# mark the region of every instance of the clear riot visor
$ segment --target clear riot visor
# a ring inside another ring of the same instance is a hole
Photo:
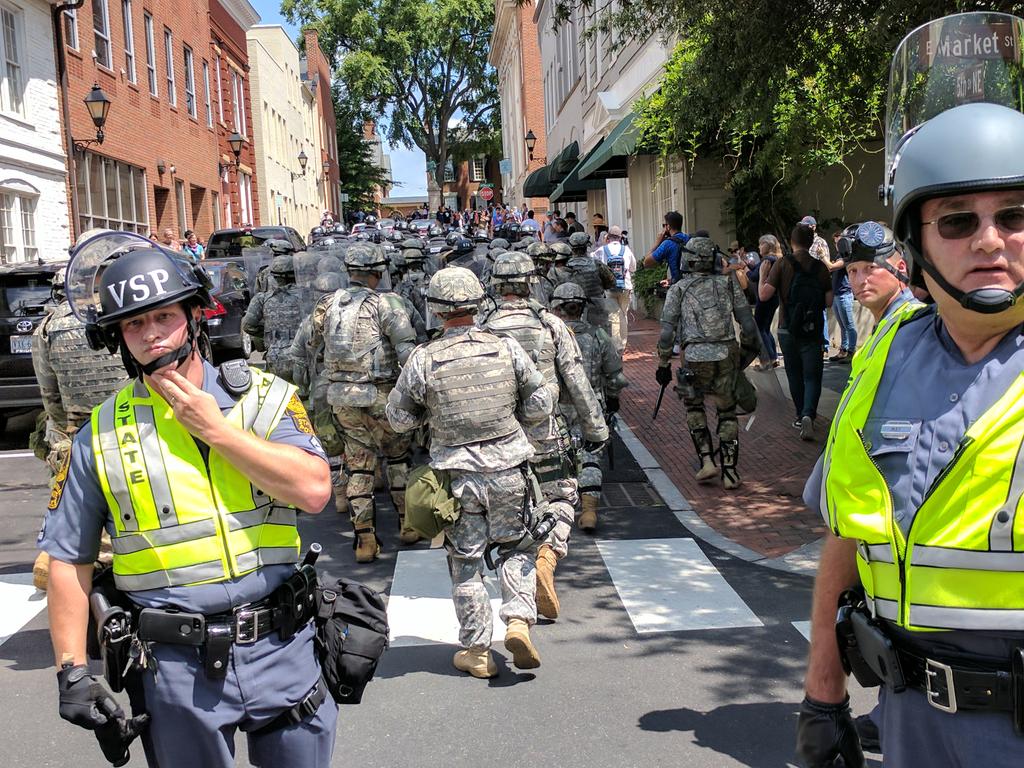
[[[73,313],[83,323],[96,324],[102,311],[99,292],[101,275],[105,267],[110,265],[115,259],[129,252],[145,249],[161,250],[157,244],[140,234],[116,231],[105,231],[90,238],[76,248],[66,270],[65,291]]]
[[[903,144],[914,131],[934,116],[960,105],[977,102],[996,103],[1024,113],[1024,60],[1022,56],[1022,36],[1024,20],[1010,14],[986,12],[970,12],[943,17],[918,27],[906,36],[895,51],[891,67],[886,116],[885,157],[886,169],[885,190],[887,198],[891,193],[892,175]]]

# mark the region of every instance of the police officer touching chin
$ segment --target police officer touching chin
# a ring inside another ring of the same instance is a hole
[[[1004,14],[970,13],[944,18],[909,34],[894,58],[888,116],[886,194],[894,203],[894,231],[915,271],[919,269],[936,306],[890,314],[857,357],[854,374],[840,403],[824,453],[805,490],[805,502],[819,509],[832,532],[823,549],[814,595],[811,648],[798,728],[797,752],[807,766],[825,766],[841,755],[848,767],[865,765],[848,706],[846,668],[864,685],[881,685],[880,732],[886,766],[1019,766],[1024,747],[1024,517],[1021,513],[1024,435],[1024,133],[1020,80],[1024,21]]]
[[[143,738],[150,765],[233,766],[235,729],[247,732],[252,763],[264,766],[328,766],[332,752],[337,709],[320,678],[309,615],[293,608],[311,586],[296,577],[300,541],[295,523],[296,511],[319,512],[331,494],[328,463],[291,384],[236,361],[216,369],[200,357],[198,344],[201,310],[210,303],[206,273],[139,235],[118,232],[101,234],[78,246],[68,269],[68,295],[94,346],[119,353],[132,380],[97,408],[75,436],[72,451],[58,474],[39,543],[52,557],[48,611],[58,671],[60,716],[86,729],[119,731],[127,743],[143,723],[127,719],[100,681],[86,667],[86,639],[93,566],[104,527],[113,543],[113,581],[133,620],[125,669],[141,684],[150,721]],[[108,681],[118,674],[107,666]]]

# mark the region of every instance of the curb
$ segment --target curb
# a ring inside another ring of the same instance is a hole
[[[813,576],[817,573],[818,558],[822,544],[822,540],[805,545],[783,556],[770,558],[737,543],[716,531],[702,519],[660,466],[655,457],[620,419],[616,424],[616,429],[621,439],[647,477],[649,481],[678,520],[698,539],[743,561],[802,576]]]

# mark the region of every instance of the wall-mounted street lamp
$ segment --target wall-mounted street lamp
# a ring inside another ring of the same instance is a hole
[[[308,156],[301,150],[297,157],[301,169],[301,173],[290,172],[292,181],[301,176],[305,176],[307,163],[308,163]]]
[[[78,152],[84,152],[87,146],[94,144],[102,144],[105,137],[103,129],[111,106],[111,100],[98,85],[94,84],[84,101],[91,118],[97,130],[95,139],[83,140],[72,139],[73,149]]]
[[[227,140],[235,157],[235,166],[238,167],[240,160],[240,155],[242,147],[245,142],[244,138],[236,131],[229,136]]]

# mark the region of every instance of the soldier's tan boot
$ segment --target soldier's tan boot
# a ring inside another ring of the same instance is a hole
[[[476,678],[486,679],[495,677],[498,673],[497,665],[489,648],[469,648],[458,651],[454,656],[453,663],[456,669],[466,672]]]
[[[582,495],[582,512],[578,520],[578,527],[585,532],[592,532],[596,529],[597,523],[597,514],[599,501],[599,497],[588,495]]]
[[[373,527],[356,529],[355,534],[356,538],[355,545],[355,558],[357,563],[369,563],[376,559],[380,552],[380,546],[375,535],[375,529]]]
[[[695,476],[697,482],[707,482],[719,476],[719,471],[714,461],[714,452],[712,439],[709,431],[706,427],[699,429],[691,429],[690,434],[701,465]]]
[[[400,518],[400,531],[399,538],[401,543],[405,545],[411,545],[419,542],[422,538],[418,532],[414,529],[405,525],[405,521],[404,516]]]
[[[554,575],[557,565],[557,558],[552,548],[545,544],[539,548],[536,560],[536,598],[537,610],[540,615],[550,619],[555,619],[559,616],[560,604],[555,590]]]
[[[707,482],[716,478],[719,474],[719,469],[715,464],[712,455],[708,454],[701,457],[702,465],[695,475],[698,482]]]
[[[47,591],[49,571],[50,557],[46,552],[40,552],[35,561],[33,567],[33,583],[37,590]]]
[[[530,637],[529,627],[525,620],[513,618],[508,620],[504,644],[505,648],[513,654],[513,664],[520,669],[531,669],[538,668],[541,663],[539,654],[534,646]]]

